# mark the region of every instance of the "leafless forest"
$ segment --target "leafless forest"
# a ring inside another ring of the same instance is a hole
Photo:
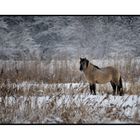
[[[0,16],[0,107],[0,123],[3,124],[31,124],[54,124],[71,124],[122,123],[140,123],[140,46],[140,36],[139,32],[140,28],[139,24],[140,20],[140,16]],[[112,95],[112,89],[110,84],[97,85],[97,95],[90,95],[89,86],[82,72],[79,71],[79,57],[86,57],[94,64],[100,67],[111,66],[109,65],[116,67],[121,73],[123,81],[124,92],[124,96]]]

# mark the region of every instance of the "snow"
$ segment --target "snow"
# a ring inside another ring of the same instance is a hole
[[[59,110],[65,108],[65,109],[73,107],[75,108],[79,108],[79,109],[84,107],[87,112],[91,115],[89,120],[83,119],[85,123],[127,123],[125,122],[131,123],[135,122],[136,114],[140,115],[139,109],[140,105],[140,96],[138,95],[131,95],[125,94],[124,96],[120,96],[116,95],[114,96],[110,94],[97,92],[97,95],[92,95],[88,92],[84,93],[79,93],[78,88],[80,88],[84,86],[88,88],[88,84],[86,82],[85,84],[81,83],[67,83],[51,84],[43,83],[39,84],[34,82],[34,83],[23,82],[12,86],[16,87],[17,85],[18,89],[23,88],[26,93],[32,86],[32,88],[36,87],[41,88],[35,93],[37,94],[29,95],[27,94],[19,96],[6,96],[5,100],[5,104],[7,107],[11,105],[11,106],[17,103],[21,103],[19,105],[19,110],[17,110],[18,114],[20,112],[24,113],[25,109],[28,107],[32,110],[37,110],[35,109],[41,110],[42,108],[46,108],[48,107],[50,103],[54,103],[55,110],[51,116],[51,117],[46,116],[45,118],[41,120],[41,123],[63,123],[64,121],[59,114]],[[52,94],[45,93],[45,90],[51,87],[52,89],[57,87],[62,89],[61,92],[51,93]],[[28,120],[24,121],[19,117],[19,119],[13,119],[14,123],[21,122],[31,122],[27,119]],[[0,96],[0,98],[0,103],[2,100]],[[126,84],[127,86],[130,84]],[[76,90],[77,92],[73,91]],[[76,114],[79,115],[81,114]]]
[[[122,110],[122,112],[125,107],[124,113],[127,117],[131,117],[132,118],[134,114],[133,109],[136,108],[137,104],[137,100],[140,100],[140,97],[136,96],[123,96],[125,97],[116,96],[108,95],[110,96],[104,95],[105,96],[99,95],[95,95],[97,96],[91,95],[85,94],[87,95],[74,95],[73,97],[70,95],[62,95],[58,100],[57,98],[56,104],[56,108],[61,107],[64,105],[67,107],[70,107],[72,103],[73,104],[74,104],[78,107],[80,107],[81,103],[85,103],[83,104],[87,106],[92,106],[95,108],[102,108],[102,113],[105,112],[105,109],[111,107],[116,107],[112,110],[115,112],[116,110],[115,108],[118,108]],[[39,108],[41,108],[43,104],[47,104],[48,103],[56,97],[54,96],[53,95],[50,99],[50,96],[43,96],[39,97],[35,96],[31,96],[30,101],[31,99],[31,108],[35,108],[37,103]],[[27,102],[27,97],[23,97],[23,96],[21,97],[17,97],[19,98],[17,99],[22,101],[20,105],[21,106],[20,110],[22,110],[24,109],[26,104],[24,103]],[[7,105],[10,104],[12,104],[14,101],[14,97],[8,97],[9,99]],[[115,121],[114,122],[115,124]]]
[[[74,95],[74,93],[66,93],[63,95],[61,97],[57,102],[59,103],[57,104],[62,104],[60,103],[64,100],[68,103],[70,97],[73,97],[73,99],[76,103],[81,102],[95,102],[99,104],[101,105],[99,106],[109,106],[107,105],[113,106],[111,105],[123,107],[129,106],[132,107],[137,105],[137,103],[140,103],[140,97],[137,95],[129,95],[125,94],[124,96],[117,96],[109,95],[105,93],[102,96],[102,94],[97,92],[97,95],[95,96],[88,93],[84,93],[80,94],[81,93]],[[16,89],[24,88],[25,91],[27,91],[32,87],[40,87],[41,89],[36,92],[39,93],[44,93],[44,90],[51,87],[51,88],[55,88],[55,87],[63,89],[62,91],[63,91],[71,89],[76,89],[81,87],[82,86],[88,86],[88,84],[78,83],[70,83],[62,84],[64,83],[55,84],[51,84],[43,83],[39,84],[35,83],[24,82],[16,85],[13,85],[15,88],[15,86],[18,88]],[[36,99],[40,101],[38,102],[43,102],[45,99],[45,101],[49,100],[50,96],[44,95],[46,96],[40,96],[39,97],[37,93],[36,95],[38,96],[33,96],[32,97],[34,101],[34,98],[38,98]],[[11,100],[8,101],[11,101],[13,97],[7,97]],[[125,83],[127,86],[128,88],[129,84],[127,83]],[[21,96],[20,98],[26,98],[26,96],[24,97]],[[54,96],[51,97],[55,97],[55,94]],[[65,87],[65,90],[64,89]]]

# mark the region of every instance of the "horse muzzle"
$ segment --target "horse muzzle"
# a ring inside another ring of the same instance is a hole
[[[83,67],[81,65],[80,67],[80,71],[83,71]]]

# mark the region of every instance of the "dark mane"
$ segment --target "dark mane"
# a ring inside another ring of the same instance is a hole
[[[95,68],[100,69],[98,66],[94,65],[93,65]]]
[[[93,67],[97,69],[102,69],[97,66],[91,63],[90,63]]]
[[[90,63],[94,68],[99,69],[101,69],[99,67],[91,63]]]

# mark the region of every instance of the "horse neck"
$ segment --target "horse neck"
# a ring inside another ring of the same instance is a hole
[[[93,64],[89,63],[88,66],[84,71],[85,75],[90,73],[91,72],[96,71],[96,69]]]

